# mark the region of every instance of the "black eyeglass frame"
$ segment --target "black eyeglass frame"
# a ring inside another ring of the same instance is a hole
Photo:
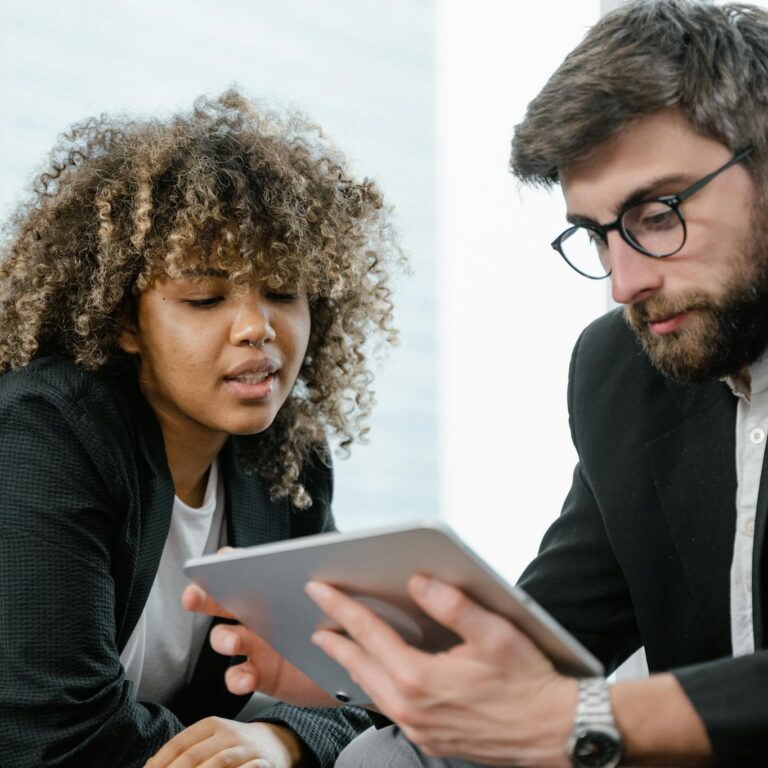
[[[558,252],[570,267],[583,276],[593,280],[605,279],[611,275],[610,270],[603,276],[590,275],[577,268],[565,255],[562,245],[565,240],[579,229],[586,229],[596,233],[607,245],[607,233],[615,229],[626,243],[635,250],[648,257],[660,259],[673,255],[681,250],[685,244],[687,236],[686,221],[680,208],[681,204],[727,169],[748,157],[756,149],[753,144],[733,154],[730,160],[720,167],[702,178],[678,194],[661,196],[635,202],[621,210],[616,220],[608,224],[585,224],[575,225],[566,229],[551,243],[551,247]],[[656,253],[649,251],[633,239],[630,233],[623,224],[626,213],[638,206],[658,202],[670,207],[678,217],[683,227],[683,236],[681,244],[674,250],[667,253]]]

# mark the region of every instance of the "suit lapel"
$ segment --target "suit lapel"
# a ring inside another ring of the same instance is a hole
[[[265,482],[256,474],[246,474],[243,470],[238,451],[240,441],[231,437],[220,454],[220,464],[225,486],[227,529],[227,540],[230,546],[244,547],[291,537],[290,506],[286,501],[271,501]],[[241,658],[229,659],[218,654],[205,642],[183,700],[175,701],[173,705],[183,723],[189,723],[213,713],[223,716],[234,716],[248,700],[249,696],[237,696],[230,693],[223,686],[224,673],[229,664],[238,662]],[[214,619],[212,624],[218,623],[227,620]]]
[[[239,455],[239,440],[230,438],[221,454],[226,491],[226,504],[228,527],[228,541],[230,546],[243,547],[284,539],[290,537],[290,507],[286,500],[272,501],[266,482],[258,474],[245,474]]]
[[[760,484],[756,509],[755,534],[753,548],[753,615],[755,646],[756,650],[764,647],[766,641],[764,624],[765,618],[762,595],[768,593],[768,569],[764,568],[762,555],[765,544],[768,512],[768,448],[765,453],[761,475]]]
[[[682,562],[697,609],[713,639],[723,655],[731,654],[730,629],[730,574],[735,528],[736,473],[735,466],[735,422],[736,400],[723,383],[709,383],[691,388],[668,384],[684,418],[678,426],[647,443],[647,449],[658,496],[675,547]]]
[[[134,400],[134,411],[138,425],[140,454],[137,458],[138,486],[139,497],[137,504],[140,514],[129,515],[129,525],[122,533],[127,552],[135,558],[135,569],[115,574],[116,582],[127,581],[116,593],[126,595],[124,613],[121,605],[116,606],[118,634],[117,643],[121,652],[130,637],[143,611],[156,575],[170,526],[175,490],[165,454],[162,432],[153,412],[140,393],[137,386],[133,385],[128,391]]]

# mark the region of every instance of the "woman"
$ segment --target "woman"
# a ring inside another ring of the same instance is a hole
[[[364,346],[372,334],[392,343],[389,268],[401,261],[376,185],[351,178],[343,159],[312,125],[294,115],[284,120],[232,91],[167,121],[96,118],[76,126],[56,148],[30,202],[18,207],[0,255],[0,701],[0,763],[6,768],[26,766],[143,766],[160,747],[195,722],[192,748],[175,765],[330,765],[346,742],[370,723],[360,709],[306,710],[279,704],[248,725],[230,721],[245,702],[224,689],[222,659],[205,644],[208,620],[186,613],[180,603],[183,560],[227,545],[240,546],[330,530],[332,481],[325,441],[329,429],[345,447],[360,434],[373,400]]]

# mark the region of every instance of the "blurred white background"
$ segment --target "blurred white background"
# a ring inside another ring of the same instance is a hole
[[[0,212],[5,218],[60,132],[73,122],[99,112],[164,113],[189,106],[199,93],[216,94],[236,82],[249,94],[303,109],[320,123],[350,157],[357,173],[375,178],[397,210],[399,228],[415,272],[401,281],[396,299],[403,342],[377,374],[378,405],[368,445],[355,447],[351,460],[336,462],[336,513],[340,528],[348,529],[436,517],[446,519],[503,574],[513,580],[535,552],[543,530],[559,512],[575,459],[568,432],[565,398],[570,349],[582,327],[606,308],[606,285],[578,278],[548,246],[565,224],[560,194],[519,190],[507,170],[510,137],[528,102],[600,13],[600,0],[556,0],[534,4],[453,0],[224,0],[216,4],[202,0],[41,1],[0,0]]]

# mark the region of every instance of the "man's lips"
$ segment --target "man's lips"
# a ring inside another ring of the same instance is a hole
[[[654,333],[660,335],[664,335],[672,332],[678,329],[684,321],[688,313],[686,311],[667,316],[656,320],[648,320],[648,328]]]

